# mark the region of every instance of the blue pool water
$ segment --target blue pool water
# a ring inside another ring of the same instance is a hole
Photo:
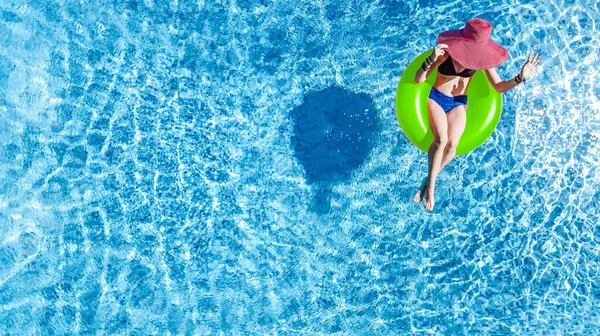
[[[0,299],[0,334],[214,335],[571,334],[600,334],[600,231],[598,227],[600,128],[598,33],[600,3],[592,1],[464,1],[210,0],[126,0],[122,1],[6,0],[0,2]],[[431,214],[409,201],[425,174],[427,157],[412,146],[399,129],[394,112],[395,87],[403,70],[415,56],[432,46],[439,31],[458,28],[475,15],[494,23],[493,38],[508,48],[512,56],[498,71],[504,79],[515,76],[530,50],[541,49],[543,63],[533,80],[504,95],[503,117],[495,133],[482,147],[452,163],[439,177],[436,208]]]

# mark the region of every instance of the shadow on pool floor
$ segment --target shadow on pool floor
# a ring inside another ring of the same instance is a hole
[[[315,196],[313,200],[313,210],[320,213],[327,213],[329,209],[329,201],[332,185],[348,181],[353,171],[362,165],[369,155],[375,143],[374,139],[380,130],[380,122],[371,96],[363,93],[354,93],[340,87],[335,86],[305,95],[303,103],[291,111],[291,116],[294,121],[294,131],[292,142],[296,157],[305,169],[307,182],[316,188]]]

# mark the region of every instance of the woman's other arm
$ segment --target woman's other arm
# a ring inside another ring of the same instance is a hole
[[[433,49],[432,53],[428,58],[421,66],[417,71],[415,75],[415,82],[418,84],[424,82],[429,76],[441,63],[447,59],[448,55],[446,51],[447,45],[443,44],[439,44]]]
[[[539,64],[540,60],[539,54],[535,54],[533,58],[530,52],[528,59],[523,66],[520,73],[515,77],[509,80],[503,81],[498,74],[495,68],[489,69],[485,71],[489,81],[497,92],[503,93],[515,87],[522,82],[530,79],[534,74],[536,69]]]

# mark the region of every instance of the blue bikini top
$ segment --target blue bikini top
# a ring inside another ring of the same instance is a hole
[[[448,57],[443,63],[438,66],[438,71],[442,74],[448,76],[458,76],[468,78],[466,77],[471,77],[475,74],[475,70],[465,69],[460,73],[457,74],[453,64],[450,56],[448,56]]]

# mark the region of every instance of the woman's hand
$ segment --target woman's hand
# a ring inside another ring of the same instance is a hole
[[[521,77],[524,81],[529,80],[534,74],[536,69],[540,62],[540,56],[537,52],[532,58],[532,56],[531,52],[530,52],[527,60],[523,66],[520,73]]]
[[[431,56],[430,56],[433,62],[437,61],[438,58],[446,54],[446,49],[449,47],[445,44],[438,44],[433,50]]]

